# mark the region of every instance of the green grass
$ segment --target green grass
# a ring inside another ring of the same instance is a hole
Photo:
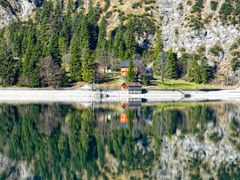
[[[204,84],[198,84],[190,82],[183,80],[175,80],[165,79],[165,81],[163,85],[160,76],[155,76],[155,80],[152,80],[151,82],[151,86],[148,87],[148,89],[209,89],[216,88],[218,87],[214,85]]]

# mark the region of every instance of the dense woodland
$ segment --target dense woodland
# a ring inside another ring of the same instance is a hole
[[[146,64],[154,62],[154,67],[155,73],[161,75],[165,78],[175,79],[182,78],[199,83],[208,83],[213,77],[216,68],[209,66],[201,48],[198,52],[191,54],[183,52],[180,59],[170,48],[166,53],[163,49],[163,43],[159,35],[155,46],[147,46],[150,42],[145,42],[141,45],[136,39],[145,33],[152,35],[160,34],[152,21],[148,21],[147,17],[130,16],[121,19],[122,21],[119,27],[108,33],[107,17],[101,17],[101,11],[104,11],[99,7],[95,7],[90,3],[87,13],[81,6],[81,4],[74,4],[72,0],[66,7],[58,1],[54,6],[51,1],[44,1],[42,7],[37,10],[33,19],[23,23],[16,23],[7,28],[3,29],[0,33],[0,85],[5,86],[18,85],[16,86],[39,87],[63,87],[70,86],[75,82],[83,81],[89,83],[96,81],[96,71],[94,65],[95,61],[105,62],[112,70],[117,71],[119,63],[123,60],[128,59],[134,60],[135,54],[140,54],[142,59]],[[129,81],[135,81],[134,75],[130,74]]]

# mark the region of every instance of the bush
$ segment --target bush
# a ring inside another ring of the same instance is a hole
[[[132,5],[133,10],[134,9],[138,9],[136,8],[142,7],[141,3],[139,2],[135,3]]]
[[[219,3],[216,1],[212,1],[210,2],[211,10],[216,11]]]
[[[239,68],[240,64],[239,59],[236,57],[234,57],[231,61],[231,66],[233,71],[235,71]]]
[[[210,49],[210,51],[214,56],[219,56],[222,51],[223,53],[223,49],[218,45],[216,45],[214,46]]]

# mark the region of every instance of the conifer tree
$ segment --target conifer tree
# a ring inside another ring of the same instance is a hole
[[[128,59],[132,57],[136,52],[136,44],[135,35],[134,28],[134,24],[133,20],[130,20],[127,25],[126,28],[125,37],[126,51],[125,58]]]
[[[90,51],[88,47],[84,47],[84,49],[83,49],[81,58],[82,62],[82,73],[83,81],[90,83],[92,83],[94,80],[94,73],[93,60],[91,56]]]
[[[98,40],[98,50],[101,49],[105,48],[106,46],[106,33],[107,23],[105,17],[103,17],[101,22],[99,31]]]
[[[134,82],[135,81],[135,77],[134,66],[133,61],[134,60],[130,59],[129,64],[127,77],[127,81],[130,82]]]
[[[198,63],[198,59],[197,55],[194,55],[193,58],[193,62],[192,67],[193,65],[192,69],[193,67],[193,78],[195,83],[199,84],[201,81],[201,74],[200,67]]]
[[[82,80],[82,74],[81,69],[82,71],[81,53],[82,48],[81,47],[79,43],[80,41],[80,27],[73,35],[73,37],[71,41],[70,50],[70,71],[71,77],[72,77],[74,81],[78,81]]]
[[[174,54],[172,49],[169,49],[168,53],[167,54],[167,68],[166,66],[167,70],[166,68],[167,77],[172,79],[176,79],[178,75],[178,70],[177,59],[176,54]]]
[[[2,40],[0,40],[0,85],[6,86],[13,85],[16,81],[16,77],[17,69],[18,67],[16,66],[17,64],[15,60],[13,58],[12,53],[6,43]]]
[[[121,24],[117,31],[116,35],[114,39],[113,46],[114,52],[114,56],[119,57],[123,59],[125,58],[125,51],[126,47],[125,49],[124,34],[124,30],[122,25]]]
[[[153,65],[155,73],[161,75],[162,77],[162,81],[164,77],[165,62],[166,60],[165,58],[165,54],[163,50],[164,47],[162,37],[161,39],[161,34],[159,33],[157,38],[157,42],[155,47],[154,50],[154,54]]]
[[[33,87],[37,87],[39,84],[39,79],[36,67],[40,54],[39,52],[40,48],[38,45],[37,40],[35,28],[34,28],[32,23],[30,21],[29,26],[27,41],[27,47],[23,60],[22,66],[22,70],[23,76],[22,85]]]
[[[55,63],[58,63],[56,64],[61,65],[61,55],[58,42],[58,35],[55,33],[53,33],[51,37],[51,38],[48,51],[50,53],[47,53],[51,56]]]

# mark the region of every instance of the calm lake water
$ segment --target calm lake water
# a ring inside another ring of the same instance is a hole
[[[210,103],[182,103],[138,104],[105,104],[88,106],[79,104],[73,105],[52,104],[44,105],[0,105],[0,170],[1,178],[15,179],[28,177],[35,179],[240,179],[240,104],[234,103],[212,102]]]

